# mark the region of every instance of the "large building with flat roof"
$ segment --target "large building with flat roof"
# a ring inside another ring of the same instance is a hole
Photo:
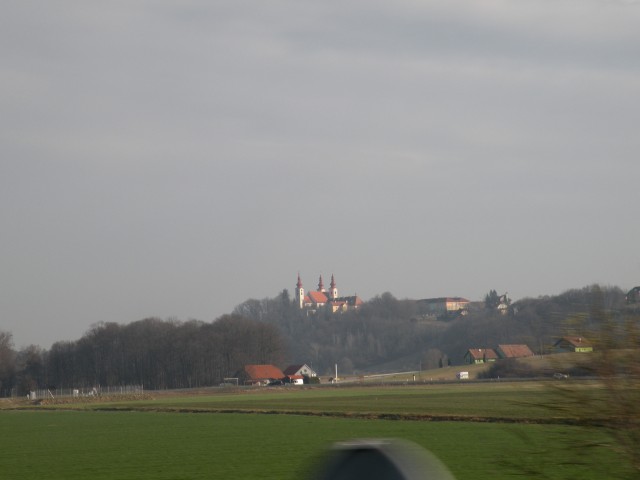
[[[436,298],[431,298],[419,300],[417,301],[425,307],[428,313],[438,316],[451,315],[457,315],[455,314],[465,315],[468,311],[469,300],[461,297],[440,297]]]

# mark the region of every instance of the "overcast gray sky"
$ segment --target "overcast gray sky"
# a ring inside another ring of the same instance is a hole
[[[640,7],[637,1],[603,0],[196,1],[9,1],[4,2],[0,25],[0,330],[11,331],[17,347],[33,343],[47,348],[57,340],[76,340],[97,321],[129,322],[152,316],[211,321],[249,298],[273,297],[286,287],[292,294],[299,271],[306,288],[314,288],[319,274],[334,275],[341,293],[369,298],[387,291],[399,298],[461,296],[478,301],[492,288],[515,299],[551,294],[596,283],[630,288],[640,283],[638,200],[640,136]]]

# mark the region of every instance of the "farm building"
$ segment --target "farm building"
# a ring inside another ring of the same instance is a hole
[[[316,377],[317,374],[312,368],[305,364],[300,365],[289,365],[284,371],[285,376],[298,375],[309,377]]]
[[[508,358],[518,358],[534,356],[534,354],[527,345],[521,344],[514,345],[498,345],[496,352],[501,359]]]
[[[266,385],[275,380],[281,380],[286,376],[279,368],[272,365],[245,365],[235,376],[238,378],[240,383],[246,385]]]
[[[636,286],[629,291],[626,296],[626,301],[628,304],[632,304],[639,303],[640,301],[640,286]]]
[[[563,352],[580,352],[584,353],[593,351],[593,347],[591,343],[583,337],[577,336],[566,336],[561,338],[554,344],[554,348],[558,351]]]
[[[461,297],[441,297],[435,298],[423,299],[416,301],[426,309],[428,313],[439,316],[443,316],[447,315],[451,316],[456,315],[466,315],[468,311],[469,300]]]
[[[479,364],[491,362],[495,362],[499,358],[497,353],[493,349],[479,348],[472,348],[467,351],[464,358],[466,363],[471,364]]]

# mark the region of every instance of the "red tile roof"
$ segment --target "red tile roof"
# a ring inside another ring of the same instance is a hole
[[[281,379],[285,376],[283,372],[278,368],[272,365],[245,365],[244,370],[251,381],[252,380]]]
[[[498,345],[498,350],[501,356],[505,358],[518,358],[523,357],[534,356],[534,354],[527,345]]]
[[[309,291],[308,295],[311,301],[312,302],[317,304],[322,303],[326,303],[328,300],[327,296],[322,292],[316,291]]]

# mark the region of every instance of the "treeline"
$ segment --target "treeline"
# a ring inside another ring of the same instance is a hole
[[[285,342],[277,327],[235,315],[226,315],[211,323],[196,321],[179,322],[151,318],[124,325],[113,323],[99,323],[78,340],[57,342],[47,351],[36,346],[30,346],[20,351],[14,351],[10,333],[0,331],[0,394],[4,396],[21,394],[37,388],[82,388],[100,385],[141,385],[149,389],[187,388],[216,385],[231,376],[245,364],[260,363],[281,364],[286,357]]]
[[[463,363],[468,348],[495,348],[498,344],[525,343],[536,353],[548,353],[556,340],[562,335],[580,335],[588,338],[604,312],[618,322],[637,321],[640,313],[635,306],[626,306],[624,292],[618,288],[594,285],[553,296],[524,299],[510,305],[506,314],[501,314],[492,302],[472,304],[467,315],[433,317],[419,301],[396,298],[389,293],[376,296],[356,310],[334,315],[325,310],[311,315],[297,308],[285,289],[275,298],[250,299],[237,306],[231,314],[209,323],[194,320],[183,322],[152,318],[126,324],[100,322],[78,340],[57,342],[48,351],[34,345],[15,352],[10,332],[0,332],[0,396],[51,386],[61,388],[140,384],[149,389],[184,388],[216,385],[231,376],[245,364],[266,363],[284,367],[296,363],[307,363],[321,375],[332,374],[337,363],[342,374],[427,369]]]

